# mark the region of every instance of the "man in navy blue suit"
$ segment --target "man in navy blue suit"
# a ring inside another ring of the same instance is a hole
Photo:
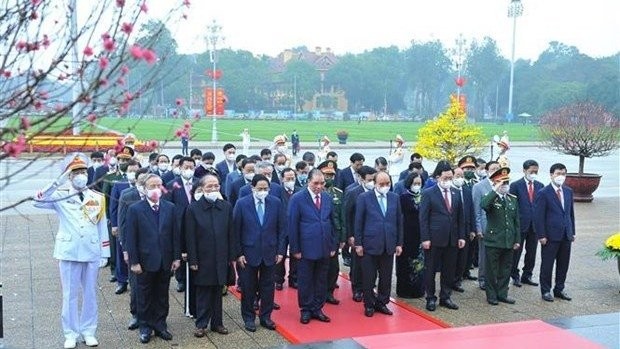
[[[350,157],[350,165],[340,171],[338,178],[337,187],[341,189],[344,192],[346,192],[346,188],[350,185],[356,182],[357,175],[357,171],[364,165],[365,157],[360,153],[353,153]]]
[[[388,315],[393,315],[392,311],[387,306],[390,298],[392,279],[394,255],[398,256],[402,253],[403,235],[403,220],[399,196],[389,191],[391,183],[390,176],[386,172],[378,171],[375,178],[376,185],[374,190],[363,193],[358,196],[356,204],[355,223],[355,252],[361,259],[363,280],[364,314],[368,317],[372,317],[375,311]],[[373,290],[378,275],[379,280],[376,297]]]
[[[243,286],[241,301],[241,312],[246,330],[252,332],[256,331],[255,320],[256,315],[253,306],[258,292],[260,304],[260,311],[259,318],[261,326],[273,331],[277,327],[271,318],[274,299],[274,275],[275,265],[282,262],[284,252],[284,239],[286,232],[286,213],[279,197],[270,196],[269,181],[264,175],[258,174],[251,180],[252,194],[239,199],[233,210],[233,222],[236,247],[237,263]]]
[[[90,165],[87,170],[87,184],[89,187],[94,183],[96,170],[102,166],[104,165],[104,156],[102,152],[96,151],[91,153],[90,160]]]
[[[242,176],[237,179],[233,182],[228,184],[228,189],[229,195],[226,199],[233,207],[240,196],[240,191],[242,187],[248,185],[254,177],[255,173],[255,169],[256,161],[251,158],[247,158],[242,160],[241,167],[241,172]]]
[[[139,338],[142,343],[149,343],[153,329],[156,335],[165,340],[172,340],[172,334],[168,331],[166,321],[169,311],[169,296],[168,292],[171,274],[179,267],[181,258],[179,225],[175,221],[174,204],[164,200],[160,200],[163,185],[160,177],[154,174],[149,174],[145,181],[146,199],[138,202],[130,206],[127,213],[126,250],[128,254],[131,271],[137,275],[137,295],[138,303],[137,310],[140,332]]]
[[[536,180],[539,168],[538,163],[534,160],[526,160],[523,164],[524,177],[510,184],[510,193],[517,197],[519,208],[519,214],[521,235],[520,248],[514,252],[513,264],[511,276],[512,277],[514,286],[519,287],[523,284],[538,286],[538,284],[532,280],[532,274],[535,263],[538,242],[533,228],[534,206],[535,199],[538,191],[544,187],[542,183]],[[524,264],[521,277],[520,276],[518,265],[524,245],[525,242],[525,251]]]
[[[269,185],[270,195],[275,197],[280,198],[282,194],[282,188],[279,184],[272,181],[271,178],[273,174],[273,168],[272,164],[267,161],[262,160],[255,164],[255,169],[254,171],[257,175],[260,174],[266,177],[269,181]],[[251,194],[253,189],[250,181],[249,183],[241,187],[239,190],[237,201],[240,198]]]
[[[540,286],[543,300],[550,302],[554,301],[554,297],[570,301],[571,297],[564,291],[566,277],[568,269],[572,244],[575,238],[575,220],[573,204],[573,194],[571,189],[563,185],[566,178],[566,166],[560,163],[551,165],[550,171],[551,183],[538,192],[534,204],[534,230],[541,246]],[[554,264],[556,264],[555,277],[555,286],[551,296],[552,276]]]
[[[301,190],[301,187],[296,186],[296,173],[294,169],[287,167],[282,171],[281,178],[282,187],[283,187],[281,194],[280,199],[285,209],[285,212],[287,212],[289,200],[296,193]],[[283,262],[276,265],[275,276],[275,286],[276,290],[282,290],[286,275],[285,264],[286,256],[285,254]],[[292,288],[297,288],[297,260],[294,258],[289,258],[288,286]],[[286,235],[284,244],[285,246],[285,251],[288,249],[289,241],[288,235]]]
[[[462,205],[460,198],[457,193],[452,187],[453,171],[450,164],[446,161],[439,161],[432,175],[437,180],[437,185],[423,190],[419,215],[420,223],[420,231],[422,244],[425,254],[425,270],[426,309],[433,312],[436,308],[435,283],[435,271],[437,267],[441,266],[439,305],[454,310],[459,308],[450,298],[455,275],[455,268],[459,249],[465,247],[465,230]]]
[[[288,211],[288,227],[291,255],[298,260],[298,300],[301,312],[300,323],[309,324],[311,317],[325,323],[332,320],[321,311],[327,299],[327,275],[330,258],[335,255],[337,248],[337,239],[334,232],[332,214],[332,199],[330,195],[323,191],[325,184],[325,179],[320,170],[314,169],[309,173],[308,186],[292,196],[289,202]]]
[[[235,171],[237,165],[235,161],[236,157],[236,148],[232,143],[228,143],[223,146],[223,152],[225,159],[216,164],[216,169],[218,172],[220,178],[221,188],[221,192],[223,196],[226,192],[226,186],[231,184],[226,182],[228,174]]]
[[[463,211],[463,222],[465,233],[465,240],[466,244],[463,248],[458,250],[457,257],[457,261],[455,277],[455,281],[453,286],[453,290],[459,292],[464,292],[462,285],[463,278],[469,275],[469,269],[467,269],[467,264],[470,246],[476,235],[476,230],[475,219],[472,195],[472,191],[465,183],[464,170],[459,166],[454,169],[453,187],[462,204]]]

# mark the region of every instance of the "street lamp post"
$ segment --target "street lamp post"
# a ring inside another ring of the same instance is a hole
[[[511,58],[510,78],[509,91],[509,98],[507,118],[509,120],[513,119],[512,118],[513,90],[514,78],[515,47],[516,35],[516,25],[517,17],[521,16],[523,12],[523,6],[520,0],[511,0],[508,10],[508,17],[513,19],[512,47]]]
[[[461,74],[463,67],[464,56],[465,56],[467,50],[465,46],[467,42],[462,33],[461,33],[455,41],[456,47],[454,53],[456,56],[457,78],[456,82],[457,84],[457,100],[461,101],[460,100],[461,86],[462,88],[463,81],[461,78]]]
[[[216,74],[217,54],[217,45],[220,39],[222,39],[221,34],[222,27],[216,23],[215,18],[211,24],[207,26],[207,45],[210,50],[210,58],[212,65],[212,86],[213,90],[212,99],[212,143],[217,143],[217,127],[216,123],[217,115],[216,109],[217,93],[217,82],[218,74]]]

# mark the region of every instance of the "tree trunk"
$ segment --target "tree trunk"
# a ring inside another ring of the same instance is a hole
[[[585,157],[581,155],[579,157],[579,172],[578,172],[580,176],[582,176],[584,172],[584,169]]]

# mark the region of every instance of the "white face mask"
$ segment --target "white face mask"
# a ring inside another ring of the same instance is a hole
[[[93,162],[92,164],[92,168],[96,170],[97,169],[102,166],[102,163],[100,162]]]
[[[529,181],[535,181],[538,177],[538,175],[534,173],[527,173],[526,175],[526,179]]]
[[[554,176],[553,182],[558,186],[562,186],[564,184],[566,177],[563,175],[559,175],[555,177]]]
[[[254,178],[255,173],[251,172],[253,173],[248,173],[244,174],[244,178],[249,182]]]
[[[503,195],[507,194],[509,191],[509,186],[508,184],[504,184],[499,187],[499,193]]]
[[[234,153],[230,154],[230,153],[226,155],[226,160],[230,162],[231,162],[235,161],[236,157],[236,154]]]
[[[280,153],[285,153],[287,149],[287,147],[285,146],[279,146],[275,149]]]
[[[159,166],[158,165],[160,171],[164,172],[168,170],[169,164],[167,163],[160,163]]]
[[[146,194],[145,193],[145,189],[143,185],[136,185],[136,188],[138,192],[142,195]]]
[[[203,196],[203,193],[201,192],[196,192],[195,194],[194,192],[194,197],[195,201],[199,201]]]
[[[262,191],[263,190],[259,191],[254,191],[254,195],[257,200],[263,200],[268,196],[269,192],[268,190],[266,191]]]
[[[365,182],[364,185],[365,189],[369,190],[373,190],[375,186],[375,185],[374,181],[369,181],[371,182]]]
[[[154,202],[158,202],[161,196],[161,190],[160,188],[156,188],[154,189],[148,189],[146,195],[150,200]]]
[[[476,172],[478,176],[478,177],[483,178],[487,177],[487,171],[485,170],[480,170]]]
[[[127,171],[126,176],[129,182],[134,183],[136,179],[136,173],[134,172],[128,172]]]
[[[220,193],[216,191],[212,192],[208,192],[203,194],[206,199],[211,202],[215,202],[219,197],[220,199]]]
[[[309,173],[314,167],[313,166],[309,165],[307,167]]]
[[[457,188],[459,188],[463,186],[464,182],[464,178],[454,178],[453,183],[453,185]]]
[[[79,174],[72,178],[72,184],[74,188],[80,190],[85,188],[88,180],[87,175],[83,174]]]
[[[384,195],[388,193],[390,188],[388,187],[390,186],[382,186],[384,187],[379,187],[377,188],[377,192],[383,195]]]
[[[152,166],[151,167],[151,171],[153,172],[157,172],[159,169],[158,165],[154,165]]]
[[[410,188],[413,193],[419,193],[421,189],[421,186],[419,185],[412,185]]]
[[[281,172],[282,171],[286,168],[285,165],[276,165],[275,167],[278,172]]]
[[[203,163],[202,165],[205,169],[209,169],[214,167],[213,164],[209,164]]]
[[[181,172],[181,175],[184,179],[189,180],[194,176],[194,170],[192,169],[186,169]]]
[[[111,158],[108,163],[111,166],[116,166],[117,163],[117,159],[115,158]]]
[[[286,181],[282,183],[284,184],[285,189],[290,190],[294,190],[295,182],[296,181]]]
[[[174,167],[172,170],[173,174],[177,176],[181,174],[181,169],[178,167]]]
[[[445,189],[449,189],[452,185],[452,180],[448,180],[444,181],[439,181],[438,184],[441,188]]]

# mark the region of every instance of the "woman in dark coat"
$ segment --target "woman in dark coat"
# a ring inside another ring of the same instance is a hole
[[[194,334],[197,338],[205,335],[205,330],[209,324],[212,331],[222,334],[228,334],[228,330],[223,325],[222,295],[221,291],[227,280],[229,267],[235,258],[232,218],[232,206],[227,202],[221,199],[219,179],[216,175],[209,173],[200,179],[203,196],[188,206],[185,217],[185,230],[188,254],[188,262],[196,289],[196,329]]]
[[[399,297],[406,298],[417,298],[423,295],[422,281],[423,277],[419,275],[419,282],[415,282],[413,277],[414,271],[413,261],[418,257],[420,241],[419,212],[418,210],[421,198],[421,189],[424,185],[422,177],[416,172],[412,172],[405,180],[404,184],[406,191],[402,193],[400,197],[403,216],[403,227],[404,237],[401,255],[396,257],[396,273],[397,281],[396,292]]]

